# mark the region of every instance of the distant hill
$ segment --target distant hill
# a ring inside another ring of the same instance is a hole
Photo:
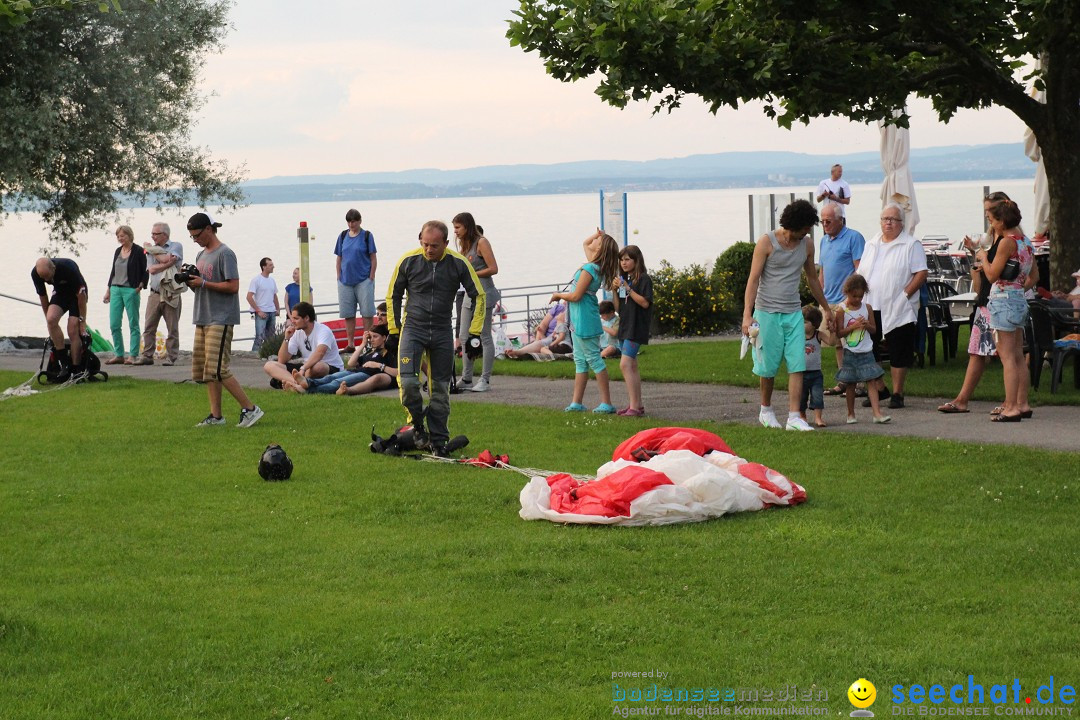
[[[767,151],[722,153],[641,161],[610,161],[596,160],[549,164],[494,165],[456,170],[416,169],[403,171],[271,177],[247,182],[243,187],[251,203],[306,202],[446,197],[462,197],[593,192],[598,188],[633,191],[804,185],[816,186],[836,161],[844,165],[844,178],[850,183],[880,183],[883,178],[878,152],[868,152],[843,155],[813,155],[791,152]],[[991,180],[1033,177],[1035,166],[1024,154],[1022,143],[912,149],[912,175],[919,181]]]

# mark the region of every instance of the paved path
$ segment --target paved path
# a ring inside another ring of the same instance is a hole
[[[970,414],[946,415],[935,410],[945,399],[907,396],[905,409],[888,411],[894,421],[888,426],[873,426],[869,409],[856,408],[860,423],[852,426],[844,424],[845,414],[843,398],[828,398],[824,419],[832,426],[821,432],[911,436],[952,440],[976,444],[1016,444],[1065,451],[1080,451],[1080,408],[1073,406],[1047,406],[1035,408],[1033,419],[1016,424],[994,424],[989,422],[990,402],[972,402]],[[650,418],[675,423],[707,420],[756,424],[758,409],[757,389],[705,384],[651,383],[646,381],[643,390],[645,407]],[[510,376],[494,376],[491,391],[486,393],[467,392],[454,396],[453,403],[496,403],[562,409],[570,400],[572,384],[568,379],[553,380]],[[179,382],[190,379],[190,355],[182,355],[179,364],[173,367],[112,365],[105,368],[110,374]],[[240,353],[234,358],[233,371],[245,387],[266,388],[268,379],[262,370],[262,362],[249,353]],[[15,351],[0,354],[0,369],[30,372],[38,370],[41,351]],[[627,405],[623,382],[612,382],[613,402],[620,407]],[[774,406],[782,411],[786,407],[787,395],[777,390],[774,396]],[[598,402],[594,382],[590,382],[585,398],[594,404]],[[786,413],[778,411],[781,421]]]

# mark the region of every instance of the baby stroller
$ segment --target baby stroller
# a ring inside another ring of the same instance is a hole
[[[77,367],[70,367],[70,343],[65,340],[65,348],[62,361],[50,338],[46,339],[37,380],[41,384],[63,384],[75,377],[77,382],[86,381],[108,381],[108,374],[101,369],[101,361],[91,349],[92,339],[88,332],[81,336],[83,348],[82,356],[82,363]]]

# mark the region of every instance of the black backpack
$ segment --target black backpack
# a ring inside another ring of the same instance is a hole
[[[61,363],[51,339],[46,339],[41,362],[37,379],[40,384],[61,384],[70,380],[72,373],[85,371],[85,381],[108,381],[108,374],[102,370],[101,361],[91,349],[92,337],[88,333],[81,336],[83,348],[83,361],[79,367],[72,368],[69,364]],[[65,349],[70,359],[70,343],[65,340]]]

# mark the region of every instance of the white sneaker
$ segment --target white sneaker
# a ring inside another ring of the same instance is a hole
[[[481,379],[475,383],[469,390],[473,392],[487,392],[490,388],[488,381]]]
[[[774,413],[770,412],[759,412],[759,423],[764,427],[778,429],[782,427]]]
[[[805,420],[800,417],[796,416],[794,417],[789,417],[786,424],[785,429],[791,431],[812,431],[813,429]]]
[[[250,410],[242,409],[237,427],[245,428],[250,427],[256,423],[265,413],[256,405]]]
[[[854,416],[849,416],[846,421],[846,424],[853,425],[851,424],[856,424],[858,421],[856,417]]]
[[[215,418],[212,414],[207,416],[204,420],[197,424],[196,427],[207,427],[227,424],[225,419],[222,417]]]
[[[874,417],[873,422],[876,424],[886,424],[891,422],[891,416],[882,416],[880,417]]]

